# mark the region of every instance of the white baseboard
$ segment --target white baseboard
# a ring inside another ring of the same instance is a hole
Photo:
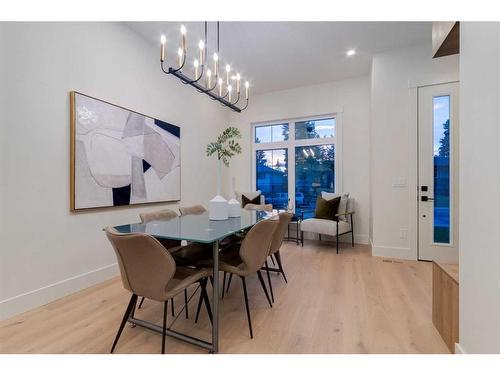
[[[43,305],[91,286],[109,279],[118,275],[118,270],[117,263],[114,263],[64,280],[9,298],[0,302],[0,320],[2,320]]]
[[[409,260],[416,260],[415,256],[412,252],[410,248],[391,247],[387,246],[379,246],[372,243],[372,255],[374,256],[390,258]]]
[[[455,343],[455,349],[454,353],[457,354],[467,354],[463,348],[461,347],[459,343]]]

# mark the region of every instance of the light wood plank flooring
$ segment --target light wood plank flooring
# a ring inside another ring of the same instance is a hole
[[[307,241],[304,248],[290,242],[283,245],[282,252],[288,284],[277,274],[272,275],[276,304],[270,309],[255,275],[249,278],[248,284],[254,334],[254,340],[249,338],[240,279],[234,278],[229,294],[220,302],[220,353],[450,353],[432,323],[431,308],[431,263],[411,261],[391,261],[371,256],[370,246],[357,245],[354,249],[343,243],[340,255],[335,254],[333,243],[313,241]],[[122,287],[118,277],[0,323],[0,353],[108,353],[129,298],[129,294]],[[116,348],[116,353],[160,353],[161,335],[138,327],[133,328],[127,325]],[[194,318],[198,294],[189,305],[190,318],[186,320],[182,314],[172,328],[210,340],[210,326],[206,312],[203,307],[200,321],[195,325]],[[142,309],[135,313],[137,317],[161,324],[162,304],[146,300]],[[168,337],[166,347],[168,353],[205,353],[207,351]],[[176,308],[180,310],[183,299],[182,294],[176,298]]]

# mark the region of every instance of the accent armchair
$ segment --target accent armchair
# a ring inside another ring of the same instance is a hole
[[[313,214],[315,210],[304,210],[301,214],[301,242],[303,247],[304,236],[304,232],[318,233],[320,241],[322,235],[332,236],[336,237],[336,252],[339,253],[339,236],[351,233],[351,240],[353,248],[354,246],[354,222],[353,218],[354,210],[354,198],[348,198],[345,211],[337,213],[332,219],[322,219],[313,217],[309,218],[305,218],[305,214],[312,212]]]

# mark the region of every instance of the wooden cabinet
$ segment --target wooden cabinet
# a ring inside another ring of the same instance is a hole
[[[433,287],[432,317],[433,323],[451,352],[454,353],[454,349],[455,343],[459,342],[459,303],[458,305],[459,292],[458,265],[452,265],[433,262],[433,270],[432,289]]]

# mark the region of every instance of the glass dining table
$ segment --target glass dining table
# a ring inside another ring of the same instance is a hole
[[[183,240],[212,245],[213,263],[213,293],[212,312],[213,316],[212,329],[212,343],[168,328],[166,335],[206,348],[212,353],[217,353],[219,345],[219,284],[218,280],[219,266],[219,241],[226,237],[252,227],[259,221],[268,218],[269,214],[265,212],[242,210],[240,217],[217,221],[209,219],[208,211],[202,214],[181,216],[167,221],[153,221],[146,223],[136,223],[117,226],[113,228],[122,233],[145,233],[160,239],[166,239]],[[136,318],[131,314],[128,320],[132,324],[153,330],[162,333],[162,327],[158,325]]]

